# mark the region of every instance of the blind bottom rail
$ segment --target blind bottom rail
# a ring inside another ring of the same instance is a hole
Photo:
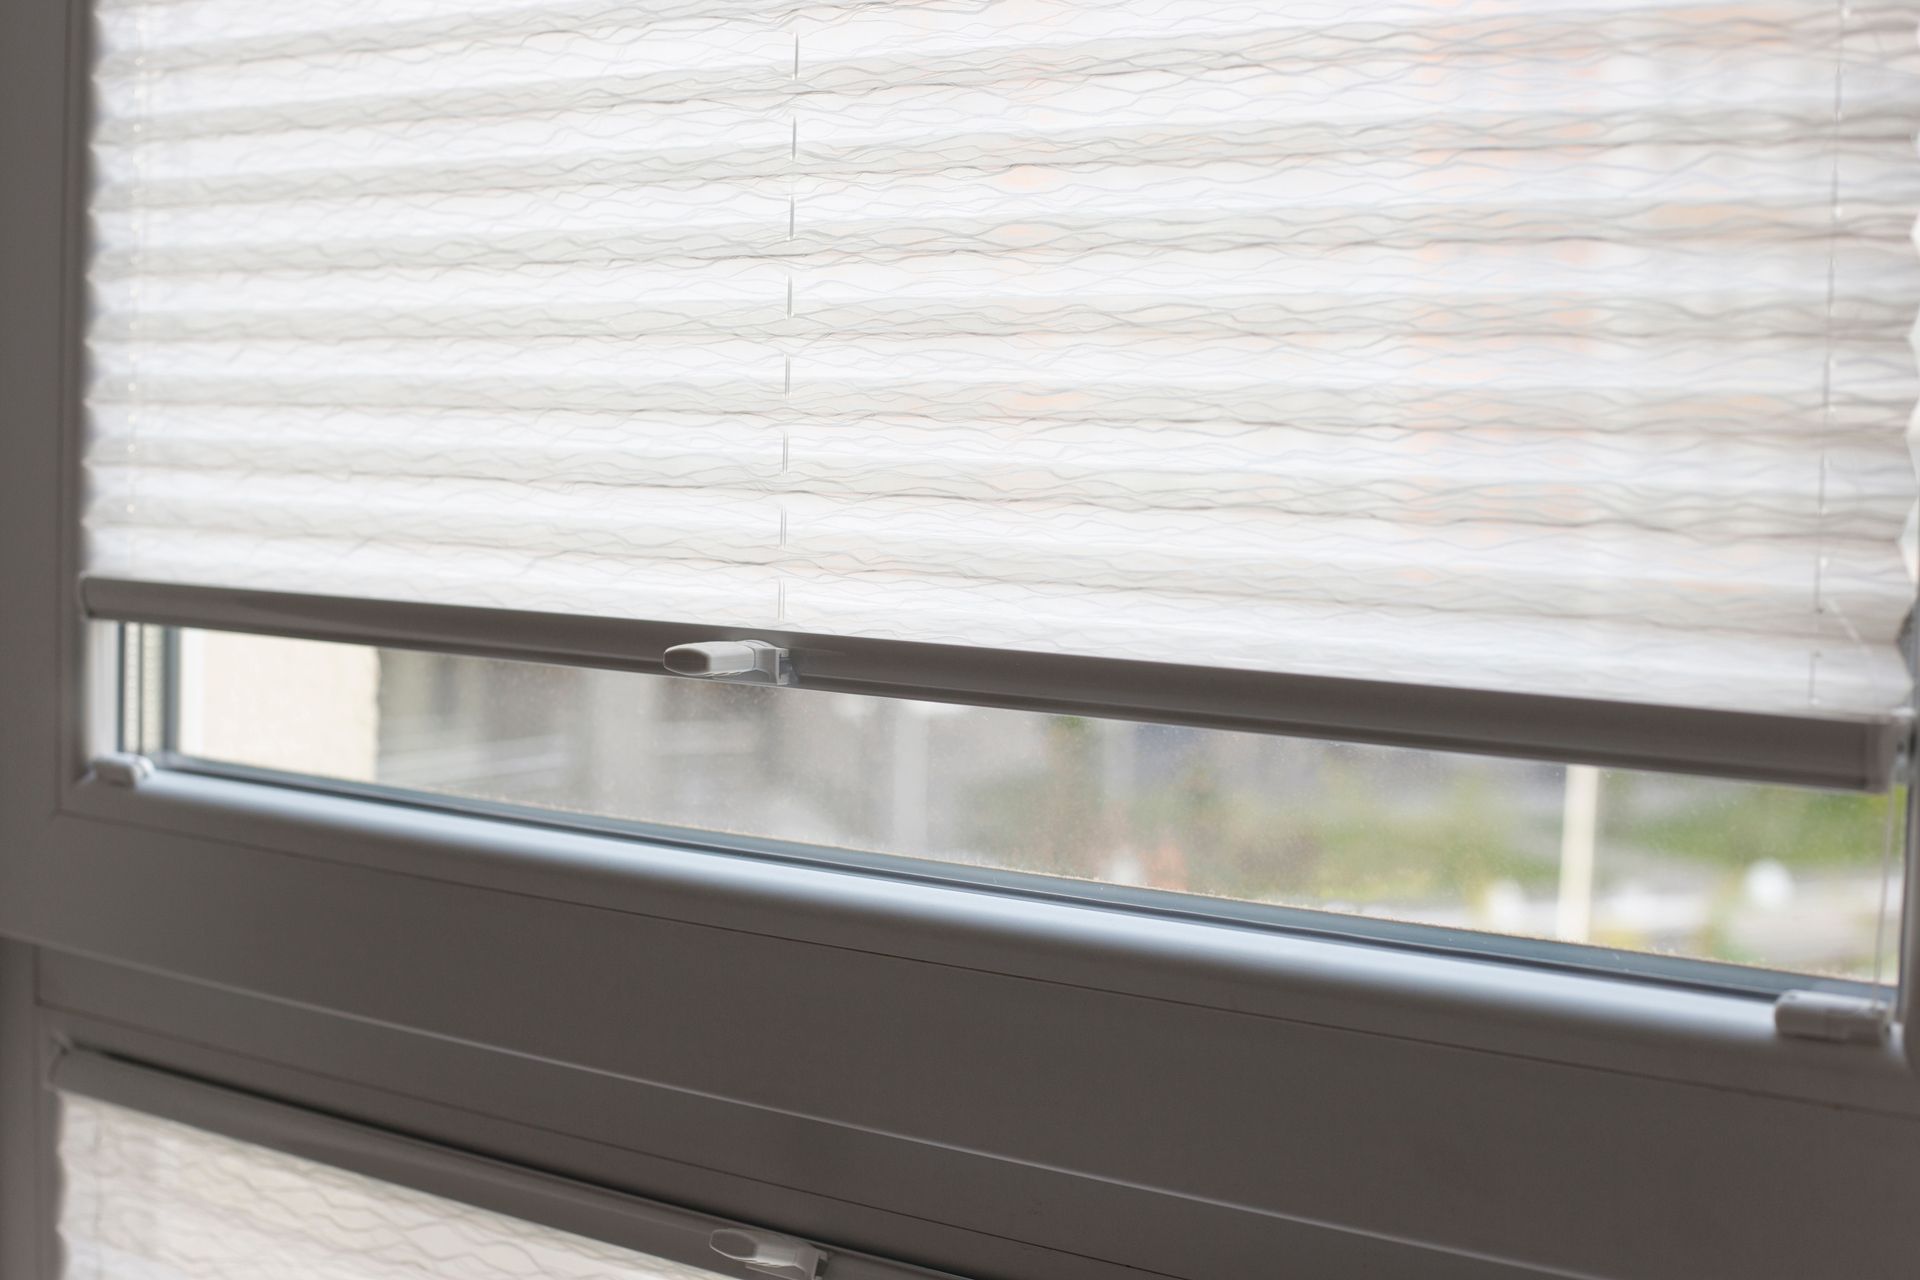
[[[673,646],[719,640],[762,640],[790,651],[793,688],[1151,722],[1864,791],[1884,791],[1894,782],[1910,720],[1822,718],[1212,667],[759,629],[87,577],[80,584],[84,611],[95,620],[200,628],[511,660],[668,674],[662,655]]]

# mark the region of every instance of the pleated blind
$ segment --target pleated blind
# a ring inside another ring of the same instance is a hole
[[[1917,4],[1799,0],[822,0],[306,0],[101,0],[93,129],[87,568],[98,578],[742,628],[1811,718],[1886,721],[1910,696],[1898,639],[1912,603],[1915,484],[1905,433],[1916,400]]]
[[[59,1229],[64,1255],[63,1280],[717,1280],[728,1272],[654,1257],[79,1095],[62,1093],[59,1159],[62,1178]]]

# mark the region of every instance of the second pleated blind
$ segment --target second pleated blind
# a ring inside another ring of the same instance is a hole
[[[98,10],[88,448],[90,572],[121,578],[656,619],[1828,717],[1891,715],[1910,688],[1896,642],[1912,601],[1911,328],[1919,311],[1916,6],[1895,3],[1471,0],[1456,3],[936,0],[927,3],[561,2],[106,0]]]

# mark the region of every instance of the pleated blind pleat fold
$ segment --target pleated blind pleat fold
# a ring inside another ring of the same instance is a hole
[[[1910,696],[1898,640],[1914,596],[1908,420],[1916,401],[1919,5],[1788,0],[1395,3],[1138,0],[546,3],[503,0],[160,0],[99,7],[89,354],[89,572],[118,578],[726,625],[1796,715],[1886,717]]]

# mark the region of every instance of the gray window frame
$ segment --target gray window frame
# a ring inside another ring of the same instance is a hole
[[[89,767],[111,741],[111,709],[87,694],[111,678],[111,626],[87,621],[78,554],[77,376],[85,13],[79,0],[16,0],[0,9],[0,425],[0,935],[0,1106],[0,1259],[8,1276],[53,1277],[50,1074],[64,1051],[106,1055],[591,1184],[959,1274],[1105,1280],[1262,1274],[1477,1277],[1906,1276],[1920,1250],[1920,1218],[1904,1203],[1920,1180],[1920,1088],[1908,981],[1886,1041],[1846,1046],[1779,1037],[1766,1000],[1136,914],[677,848],[250,782],[163,773],[136,787],[113,786]],[[1915,876],[1907,876],[1903,973],[1915,973]]]

